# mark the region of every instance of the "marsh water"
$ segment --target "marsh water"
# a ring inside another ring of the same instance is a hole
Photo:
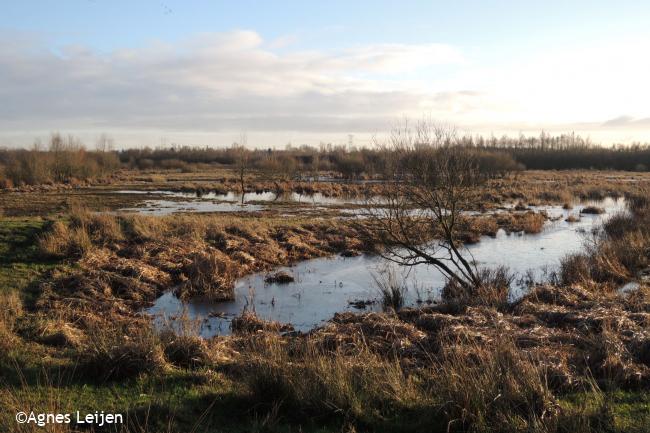
[[[292,324],[297,330],[307,331],[330,319],[336,312],[360,310],[352,304],[362,300],[366,310],[381,310],[379,291],[376,287],[375,277],[386,272],[387,260],[374,254],[348,258],[342,257],[320,258],[301,262],[293,266],[275,269],[285,270],[294,276],[295,282],[287,284],[267,284],[264,280],[267,273],[257,273],[236,281],[236,300],[229,302],[216,302],[194,301],[183,303],[170,292],[159,298],[147,312],[155,316],[158,324],[169,323],[174,327],[174,318],[184,314],[199,325],[201,335],[205,337],[230,333],[230,321],[245,309],[253,310],[262,318]],[[538,280],[558,266],[561,258],[570,253],[580,251],[589,238],[589,234],[613,214],[624,210],[624,199],[607,199],[601,202],[576,205],[572,210],[565,210],[558,206],[538,206],[535,210],[545,210],[552,219],[546,222],[544,230],[540,234],[506,233],[501,229],[494,238],[484,236],[479,243],[467,246],[467,250],[479,267],[506,266],[520,277],[511,286],[511,298],[515,299],[526,292],[526,275]],[[406,305],[424,305],[438,301],[445,281],[441,273],[431,266],[420,265],[406,269],[394,269],[407,283]],[[605,209],[605,213],[598,215],[580,214],[582,207],[595,204]],[[579,221],[572,223],[564,221],[570,214],[580,216]]]
[[[317,206],[331,206],[362,205],[367,201],[363,198],[350,196],[346,197],[329,197],[320,193],[308,194],[302,194],[295,192],[285,193],[279,195],[270,191],[245,193],[243,205],[241,193],[230,192],[224,193],[207,192],[200,194],[193,192],[154,190],[121,190],[116,193],[150,196],[153,198],[146,198],[139,207],[120,209],[124,212],[131,212],[155,215],[166,215],[179,212],[251,212],[263,210],[273,203],[288,203]]]

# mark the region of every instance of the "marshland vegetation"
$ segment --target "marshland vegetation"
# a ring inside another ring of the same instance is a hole
[[[345,150],[336,162],[325,146],[315,166],[304,148],[277,152],[275,174],[254,162],[275,153],[252,151],[236,170],[238,148],[218,150],[97,151],[117,156],[121,169],[106,177],[78,173],[35,181],[13,174],[7,153],[2,153],[6,189],[2,194],[0,225],[0,404],[9,410],[0,415],[0,426],[7,431],[35,431],[29,424],[18,430],[12,412],[28,409],[47,411],[104,410],[124,413],[127,420],[121,431],[305,431],[642,432],[650,429],[650,293],[647,276],[650,265],[650,201],[643,189],[650,181],[645,173],[594,171],[518,171],[519,155],[560,152],[626,155],[646,150],[594,149],[580,142],[567,148],[542,139],[543,144],[492,146],[474,143],[441,153],[445,146],[401,146],[372,173],[354,173],[357,157],[368,168],[373,152]],[[255,312],[253,301],[232,322],[233,335],[201,338],[198,323],[182,313],[170,324],[156,326],[142,310],[171,289],[180,299],[232,300],[237,279],[255,273],[276,277],[277,267],[338,254],[354,257],[361,253],[375,254],[403,265],[446,265],[446,282],[434,304],[405,303],[404,283],[396,273],[377,279],[383,288],[383,307],[364,312],[341,311],[316,328],[302,333],[283,323],[269,321]],[[541,233],[556,216],[539,205],[556,204],[562,220],[600,218],[597,202],[589,213],[579,200],[596,200],[624,196],[627,208],[588,234],[586,247],[563,258],[548,274],[515,299],[508,295],[513,272],[504,268],[484,268],[466,258],[466,247],[500,231]],[[358,204],[366,218],[345,218],[337,208],[302,216],[303,204],[273,203],[263,210],[222,214],[180,213],[160,217],[114,212],[143,199],[114,191],[132,188],[155,191],[303,191],[331,196],[384,197],[381,206]],[[309,173],[333,172],[335,177],[367,177],[380,182],[350,182],[303,178]],[[506,169],[479,169],[492,152]],[[172,153],[185,166],[162,165]],[[629,282],[637,283],[632,290],[618,290]],[[75,431],[72,425],[50,431]],[[232,154],[232,162],[215,158]]]

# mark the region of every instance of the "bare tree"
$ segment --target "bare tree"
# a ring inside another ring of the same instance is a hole
[[[393,130],[386,148],[390,157],[386,164],[387,182],[383,185],[381,202],[371,199],[368,208],[369,226],[374,235],[386,247],[383,253],[386,258],[403,266],[426,264],[432,265],[439,269],[447,279],[467,289],[480,285],[479,273],[474,263],[463,255],[463,245],[458,239],[458,228],[462,212],[468,208],[476,196],[476,187],[484,181],[472,150],[456,145],[456,131],[452,128],[423,121],[412,127],[407,124]]]
[[[112,137],[105,133],[102,133],[98,139],[96,143],[96,152],[110,152],[114,150],[114,141]]]
[[[249,160],[249,153],[246,147],[247,143],[247,133],[241,133],[239,142],[233,143],[233,147],[236,153],[235,160],[235,166],[237,174],[239,179],[241,190],[241,204],[243,205],[245,201],[245,175],[248,168]]]

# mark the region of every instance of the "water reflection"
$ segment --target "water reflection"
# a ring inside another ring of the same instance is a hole
[[[362,205],[366,203],[367,199],[360,197],[328,197],[321,193],[307,194],[301,194],[296,192],[286,193],[278,195],[272,191],[260,192],[253,192],[244,194],[244,205],[240,193],[230,192],[225,193],[207,192],[202,193],[190,192],[155,190],[121,190],[116,193],[152,196],[163,196],[165,199],[145,199],[140,206],[120,209],[123,212],[133,212],[154,215],[165,215],[178,212],[252,212],[266,209],[265,203],[297,203],[318,206],[331,206]]]
[[[163,295],[147,312],[157,315],[178,316],[186,309],[189,318],[201,320],[201,334],[206,337],[230,332],[229,323],[233,316],[241,313],[244,307],[254,308],[260,317],[292,324],[299,330],[306,331],[328,320],[337,312],[353,309],[352,302],[378,299],[378,294],[372,275],[380,271],[386,266],[386,260],[378,256],[363,255],[349,258],[340,257],[315,259],[299,263],[292,267],[280,268],[293,274],[297,281],[287,284],[268,284],[264,282],[265,273],[254,274],[241,279],[236,284],[236,299],[231,302],[216,303],[195,301],[184,304],[171,293]],[[613,214],[624,209],[624,201],[609,199],[595,204],[604,208],[606,213],[599,215],[581,215],[579,221],[571,223],[564,220],[570,215],[580,215],[581,208],[595,203],[584,203],[569,211],[557,206],[539,207],[556,220],[547,222],[544,230],[541,234],[506,233],[501,229],[495,238],[483,237],[480,243],[468,246],[469,251],[479,266],[493,267],[504,265],[521,276],[527,273],[538,280],[546,272],[557,267],[561,258],[569,253],[580,251],[590,232]],[[401,274],[407,281],[406,303],[411,305],[436,301],[445,282],[443,276],[434,268],[423,264],[406,270]],[[521,285],[514,283],[511,296],[515,298],[522,295],[524,289]],[[365,306],[370,310],[380,308],[379,302]],[[252,300],[249,293],[254,293]]]

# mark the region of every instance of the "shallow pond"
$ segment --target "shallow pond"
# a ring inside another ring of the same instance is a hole
[[[122,194],[135,194],[151,196],[164,196],[164,199],[156,198],[144,200],[140,206],[120,209],[124,212],[134,212],[152,215],[165,215],[178,212],[250,212],[258,211],[268,208],[263,203],[297,203],[316,206],[330,206],[363,205],[367,199],[356,197],[328,197],[320,193],[308,194],[302,194],[294,192],[277,195],[271,191],[246,193],[244,197],[244,204],[241,204],[242,200],[241,194],[233,192],[223,193],[210,192],[199,195],[193,192],[184,192],[157,190],[121,190],[116,192]]]
[[[200,334],[207,337],[218,334],[229,334],[231,318],[241,313],[244,308],[254,309],[260,317],[293,324],[297,330],[306,331],[328,320],[337,312],[349,310],[359,311],[349,304],[354,301],[375,301],[365,308],[372,310],[380,310],[379,294],[373,277],[386,269],[387,261],[379,256],[364,255],[350,258],[339,257],[314,259],[283,268],[293,275],[297,281],[287,284],[266,284],[264,280],[266,273],[253,274],[237,281],[235,301],[217,303],[201,301],[183,303],[170,292],[159,298],[147,312],[156,315],[158,323],[185,312],[189,318],[200,322]],[[586,203],[568,211],[554,205],[536,208],[546,210],[550,217],[561,218],[546,223],[545,230],[539,234],[504,233],[501,229],[495,238],[483,237],[479,243],[467,246],[478,266],[494,267],[504,265],[521,276],[529,272],[536,278],[541,278],[545,272],[557,267],[561,258],[567,254],[581,250],[590,232],[613,214],[624,209],[624,201],[608,199],[596,204],[605,208],[606,213],[599,215],[581,215],[579,222],[571,223],[564,221],[569,214],[578,215]],[[407,304],[412,305],[436,301],[445,282],[443,276],[433,267],[420,265],[406,270],[396,269],[407,281],[408,289],[406,295]],[[513,284],[511,298],[517,298],[525,290],[523,282]]]

